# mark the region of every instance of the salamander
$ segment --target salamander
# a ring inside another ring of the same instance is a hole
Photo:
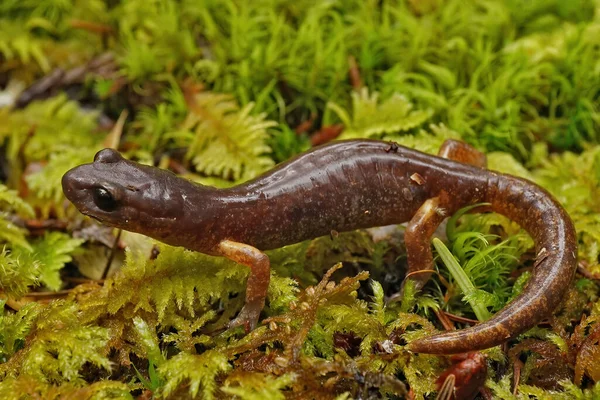
[[[564,209],[547,191],[527,180],[487,170],[485,155],[465,143],[451,140],[444,142],[437,157],[387,142],[370,140],[335,141],[312,149],[251,180],[230,188],[219,189],[194,183],[165,170],[128,161],[112,148],[98,151],[92,163],[79,166],[66,173],[62,179],[63,190],[67,198],[83,213],[111,226],[140,233],[174,246],[181,246],[210,255],[223,256],[250,267],[244,307],[229,326],[255,327],[264,304],[270,277],[269,258],[263,251],[326,235],[333,231],[343,231],[408,222],[405,237],[409,275],[420,289],[428,279],[434,264],[430,242],[431,236],[442,221],[464,206],[486,203],[489,210],[505,215],[526,230],[535,241],[536,257],[530,280],[519,296],[488,320],[468,328],[439,334],[412,341],[407,346],[408,350],[421,353],[452,354],[492,347],[529,329],[548,316],[560,303],[576,270],[577,241],[573,224]]]

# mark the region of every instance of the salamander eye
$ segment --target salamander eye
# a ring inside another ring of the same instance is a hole
[[[119,152],[113,149],[108,148],[98,151],[94,158],[94,162],[107,163],[113,163],[117,162],[122,159],[122,158]]]
[[[97,207],[104,211],[111,211],[115,210],[117,206],[117,202],[111,193],[106,189],[101,187],[93,188],[93,200]]]

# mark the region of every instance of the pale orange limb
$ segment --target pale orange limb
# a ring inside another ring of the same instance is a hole
[[[260,313],[264,307],[270,278],[270,262],[268,256],[261,251],[249,245],[228,240],[224,240],[219,245],[218,249],[221,255],[250,268],[250,274],[248,278],[247,285],[245,303],[242,309],[236,318],[229,323],[229,328],[240,326],[244,326],[247,332],[255,328],[257,324]]]
[[[419,290],[429,279],[432,273],[423,271],[433,271],[434,263],[431,247],[431,237],[439,225],[447,216],[446,211],[442,206],[440,197],[435,197],[424,202],[415,214],[409,223],[405,232],[405,244],[407,251],[408,271],[407,275],[413,280]]]
[[[451,139],[447,139],[442,145],[437,156],[483,168],[487,167],[487,159],[486,155],[468,144],[463,142]]]
[[[424,202],[408,224],[405,235],[405,243],[407,251],[408,265],[407,277],[415,281],[417,288],[421,288],[431,276],[431,272],[425,272],[433,270],[434,263],[431,247],[431,237],[443,220],[456,210],[451,209],[451,200],[443,190],[439,196],[428,200]],[[484,168],[487,163],[486,155],[466,143],[450,139],[444,142],[439,151],[438,155],[445,158]]]

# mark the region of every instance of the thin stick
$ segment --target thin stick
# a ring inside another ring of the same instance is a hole
[[[107,265],[106,265],[102,275],[101,280],[105,280],[106,279],[116,251],[116,248],[120,239],[120,238],[122,231],[123,230],[119,229],[116,237],[112,247],[107,261]]]

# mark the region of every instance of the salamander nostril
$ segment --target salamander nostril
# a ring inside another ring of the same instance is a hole
[[[71,194],[73,187],[73,183],[75,179],[74,176],[73,170],[71,170],[64,174],[61,180],[61,183],[63,191],[68,198],[69,194],[70,192]]]

